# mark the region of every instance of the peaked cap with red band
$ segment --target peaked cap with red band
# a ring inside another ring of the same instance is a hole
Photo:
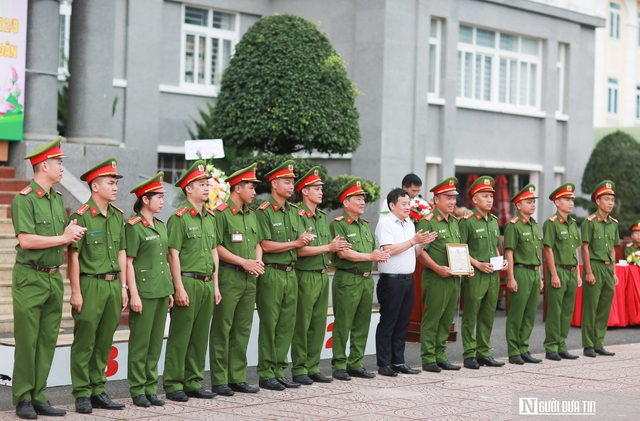
[[[324,184],[319,174],[320,172],[320,166],[314,166],[303,176],[297,182],[294,187],[299,194],[303,188],[308,186],[315,185],[320,185]]]
[[[163,186],[162,181],[164,174],[163,172],[160,172],[153,177],[152,177],[144,181],[132,189],[129,193],[135,193],[136,197],[140,197],[148,193],[167,193]]]
[[[516,204],[523,200],[532,199],[536,199],[535,192],[535,186],[532,184],[528,184],[522,188],[518,193],[511,198],[511,203]]]
[[[279,178],[295,178],[294,170],[295,162],[292,160],[287,160],[273,170],[266,174],[269,182]]]
[[[366,194],[362,188],[362,178],[354,178],[343,186],[338,196],[339,202],[343,202],[347,198],[353,196],[362,195]]]
[[[488,176],[481,176],[471,185],[468,191],[469,196],[471,197],[480,192],[495,192],[494,187],[495,181],[492,177]]]
[[[613,181],[609,180],[604,180],[597,185],[592,192],[591,199],[595,202],[600,196],[605,195],[615,195],[615,185]]]
[[[244,181],[249,182],[260,182],[256,176],[256,170],[257,164],[253,163],[252,165],[243,169],[237,171],[232,174],[224,180],[232,187],[237,184]]]
[[[29,159],[31,164],[34,165],[38,164],[52,158],[66,158],[67,156],[63,154],[60,145],[62,137],[58,137],[50,142],[37,148],[29,154],[24,157],[25,160]]]
[[[435,197],[440,194],[449,195],[458,195],[457,188],[458,179],[455,177],[449,177],[438,184],[431,189],[430,190]]]
[[[175,184],[175,186],[181,188],[179,189],[184,189],[190,182],[206,178],[212,178],[206,171],[205,161],[201,160],[196,160],[190,167],[187,171]]]
[[[576,198],[574,193],[575,189],[575,185],[569,182],[561,185],[550,194],[549,199],[554,202],[555,200],[563,197]]]
[[[116,169],[117,165],[117,159],[113,156],[108,158],[104,161],[90,169],[86,172],[80,176],[80,179],[87,182],[89,184],[94,180],[98,178],[103,176],[107,176],[114,177],[118,179],[123,178],[123,176],[118,174]]]
[[[638,220],[631,228],[632,233],[634,231],[640,231],[640,220]]]

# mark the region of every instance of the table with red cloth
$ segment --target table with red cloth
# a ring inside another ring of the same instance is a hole
[[[640,325],[640,267],[635,265],[621,266],[616,265],[615,269],[619,282],[615,289],[610,316],[608,324],[609,327],[622,327],[630,325]],[[572,326],[581,326],[582,310],[582,287],[578,287],[576,297],[573,317],[571,323]]]

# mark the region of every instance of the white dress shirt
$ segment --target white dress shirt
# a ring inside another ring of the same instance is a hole
[[[412,239],[415,235],[415,227],[409,218],[402,220],[398,218],[394,213],[381,216],[378,222],[375,233],[377,244],[379,248],[385,245],[391,245],[401,243]],[[410,274],[414,272],[416,264],[416,245],[401,253],[390,257],[386,264],[379,264],[379,271],[382,273],[395,274]]]

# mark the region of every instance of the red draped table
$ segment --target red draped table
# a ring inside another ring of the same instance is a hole
[[[630,325],[640,325],[640,267],[633,265],[627,266],[614,266],[619,282],[615,289],[608,327],[622,327]],[[571,323],[572,326],[581,326],[582,308],[582,287],[578,287],[576,297],[573,317]]]

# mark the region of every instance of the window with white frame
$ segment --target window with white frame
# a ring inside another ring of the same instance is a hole
[[[184,169],[188,167],[184,154],[158,153],[158,171],[164,172],[163,181],[173,184],[177,182],[180,178]]]
[[[462,99],[493,104],[509,108],[539,108],[540,74],[541,62],[540,41],[536,39],[468,26],[461,25],[459,31],[458,56],[458,85],[457,96]]]
[[[58,73],[59,77],[65,79],[69,76],[68,67],[69,49],[70,31],[70,27],[72,8],[70,0],[60,0],[59,11],[59,56]]]
[[[618,80],[614,78],[608,78],[608,82],[607,105],[607,112],[612,115],[616,115],[618,111]]]
[[[621,8],[621,4],[614,2],[610,2],[609,15],[609,32],[610,38],[616,39],[620,39],[620,30]]]
[[[637,86],[636,89],[636,119],[640,119],[640,86]]]
[[[429,64],[428,87],[428,92],[430,96],[439,96],[440,74],[441,41],[442,20],[437,18],[431,18],[430,28],[429,49]]]
[[[565,92],[566,62],[567,46],[566,44],[560,43],[558,46],[557,74],[558,82],[558,107],[557,109],[558,113],[563,114],[565,113]]]
[[[200,87],[206,87],[219,86],[222,73],[228,65],[233,53],[233,49],[238,40],[239,14],[188,6],[183,6],[181,74],[181,85]]]
[[[638,46],[640,46],[640,11],[638,14],[638,29],[639,27],[638,32]]]

